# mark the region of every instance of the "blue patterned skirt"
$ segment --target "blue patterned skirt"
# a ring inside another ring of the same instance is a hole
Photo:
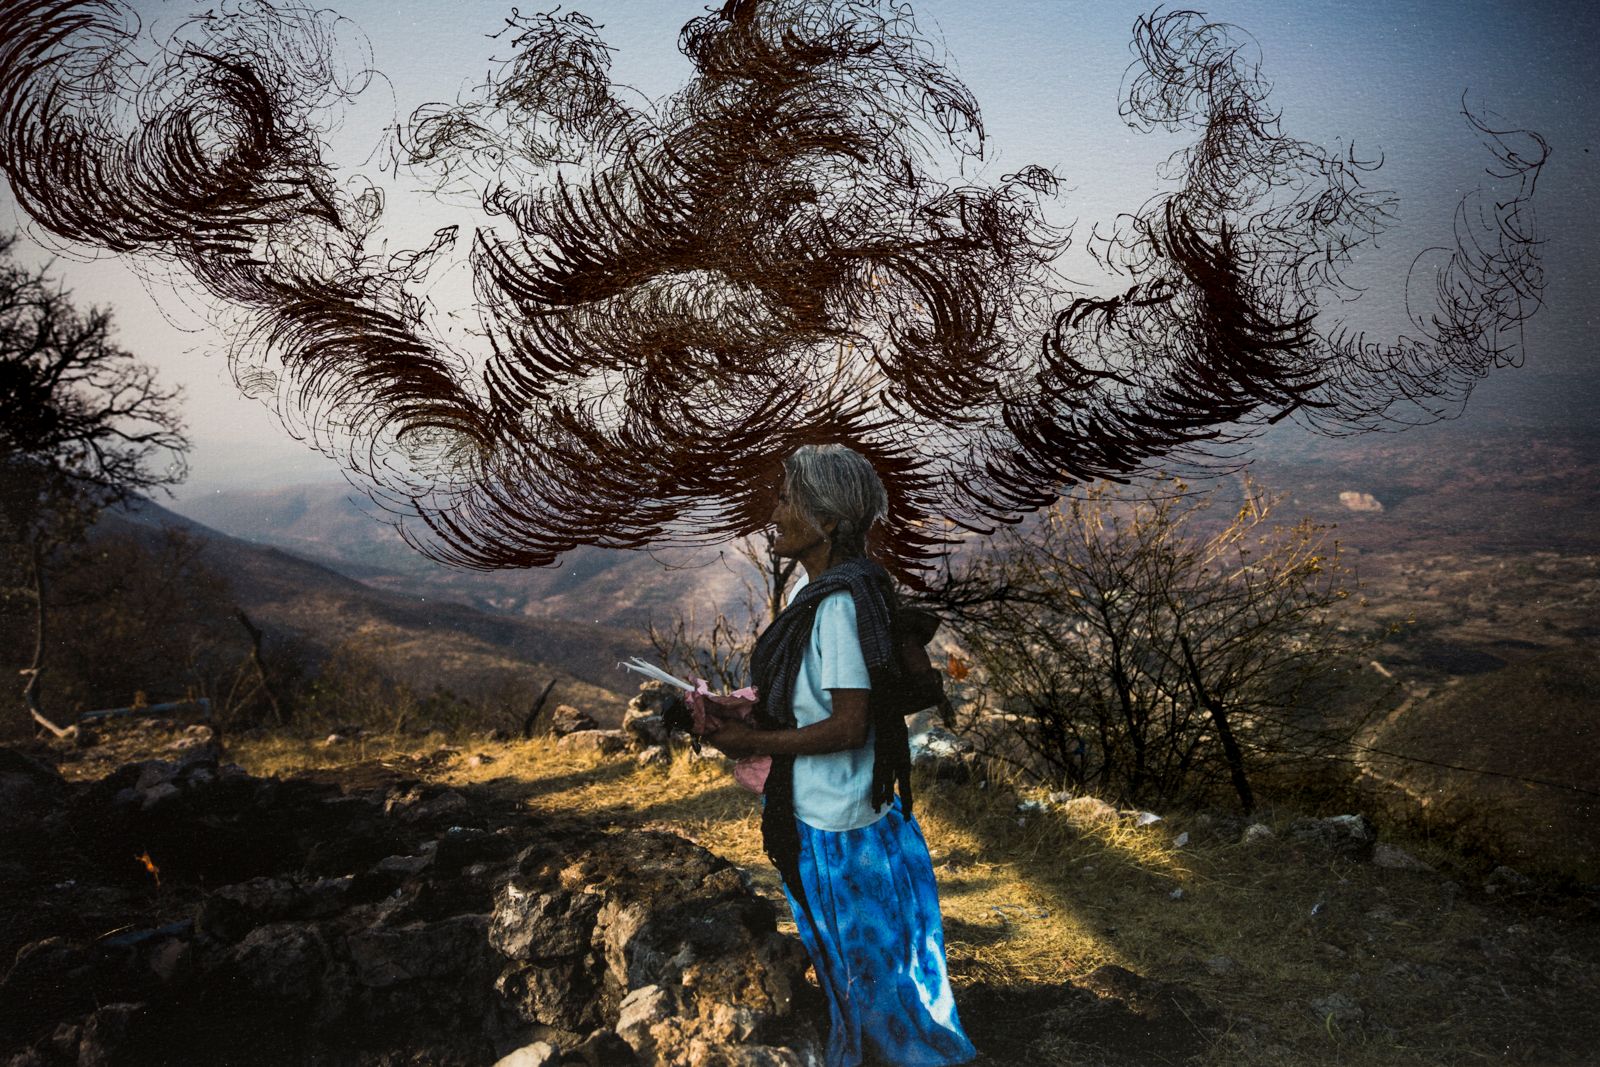
[[[944,942],[935,880],[927,846],[915,818],[903,817],[898,797],[883,817],[867,827],[834,833],[800,823],[800,878],[811,909],[809,915],[786,890],[800,935],[812,961],[830,1009],[827,1067],[856,1067],[869,1054],[877,1062],[905,1067],[938,1067],[969,1062],[977,1053],[960,1025],[947,974]]]

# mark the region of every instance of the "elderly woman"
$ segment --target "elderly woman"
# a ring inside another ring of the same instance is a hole
[[[868,460],[850,448],[834,445],[801,447],[784,462],[784,480],[774,516],[777,555],[797,559],[806,572],[785,609],[758,638],[753,658],[759,730],[734,721],[720,727],[709,739],[728,756],[772,755],[763,811],[763,843],[782,876],[797,926],[828,1000],[831,1021],[827,1058],[828,1067],[851,1067],[868,1055],[885,1064],[940,1065],[969,1062],[976,1054],[960,1025],[948,980],[936,886],[927,846],[912,814],[905,723],[880,695],[899,681],[892,580],[883,568],[866,557],[866,535],[887,508],[886,492]]]

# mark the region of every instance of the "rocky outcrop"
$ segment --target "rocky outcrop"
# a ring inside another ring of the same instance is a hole
[[[777,932],[772,904],[750,891],[741,871],[684,839],[661,832],[611,833],[547,825],[468,787],[453,791],[358,766],[342,776],[359,790],[324,775],[283,780],[254,778],[195,745],[192,758],[127,764],[98,782],[69,785],[37,761],[0,749],[0,784],[41,831],[0,837],[0,889],[7,903],[0,925],[0,1059],[43,1065],[178,1062],[483,1065],[492,1063],[717,1065],[815,1062],[816,1038],[793,1005],[805,962],[799,944]]]

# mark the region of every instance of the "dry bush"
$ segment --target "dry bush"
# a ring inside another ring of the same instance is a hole
[[[1141,490],[1099,485],[1083,497],[1053,508],[1027,529],[1002,529],[982,552],[948,574],[932,598],[975,661],[975,675],[999,709],[969,712],[965,725],[988,749],[1039,779],[1131,803],[1163,803],[1229,788],[1247,810],[1255,805],[1252,777],[1265,768],[1342,757],[1361,717],[1336,714],[1342,694],[1328,679],[1353,673],[1375,638],[1351,627],[1348,609],[1362,602],[1326,528],[1305,520],[1288,525],[1271,522],[1275,501],[1250,485],[1232,517],[1213,517],[1214,494],[1196,494],[1176,480]]]

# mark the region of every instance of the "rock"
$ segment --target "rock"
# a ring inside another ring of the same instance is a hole
[[[486,753],[477,753],[469,757],[466,762],[468,767],[480,767],[495,762],[495,757]]]
[[[680,695],[681,691],[662,682],[651,680],[647,680],[640,684],[638,692],[630,701],[628,707],[629,711],[637,710],[646,714],[656,714],[664,717],[669,708],[681,699]]]
[[[1394,846],[1380,843],[1374,846],[1371,862],[1376,866],[1389,869],[1425,872],[1432,872],[1435,868],[1407,852]]]
[[[968,780],[978,771],[978,763],[973,743],[938,726],[934,726],[910,738],[910,747],[913,767],[920,769],[937,779],[954,780]]]
[[[484,735],[484,740],[493,743],[502,743],[509,742],[512,738],[512,734],[507,729],[498,727],[487,731]]]
[[[136,779],[133,784],[134,789],[142,792],[147,791],[157,785],[171,780],[181,767],[178,763],[164,760],[146,760],[135,765],[138,769]]]
[[[582,1042],[572,1048],[562,1060],[567,1064],[582,1064],[586,1067],[629,1067],[637,1062],[632,1049],[613,1029],[598,1029],[589,1034]]]
[[[669,992],[656,984],[633,989],[620,1003],[615,1032],[638,1054],[648,1058],[655,1048],[656,1036],[651,1032],[655,1026],[677,1014],[674,999]]]
[[[1069,821],[1082,825],[1113,822],[1118,819],[1118,812],[1113,806],[1097,798],[1089,796],[1078,796],[1064,802],[1060,808]]]
[[[1366,860],[1371,857],[1376,843],[1377,835],[1371,823],[1362,815],[1342,815],[1324,818],[1297,818],[1291,825],[1288,832],[1290,839],[1301,844],[1324,848],[1336,854],[1353,859]]]
[[[1252,823],[1245,827],[1240,839],[1240,844],[1251,845],[1258,844],[1275,838],[1275,833],[1270,827],[1263,823]]]
[[[636,701],[628,706],[622,721],[622,729],[632,740],[635,746],[642,748],[665,745],[669,737],[664,717],[661,713],[637,705]]]
[[[141,805],[142,810],[150,810],[166,801],[177,797],[180,793],[179,788],[170,781],[166,781],[158,783],[143,791]]]
[[[15,958],[0,981],[0,1018],[19,1019],[51,1019],[86,1010],[93,1006],[93,990],[87,987],[86,977],[91,973],[91,961],[85,950],[63,936],[53,936],[27,944],[17,951]]]
[[[82,1028],[77,1061],[79,1067],[113,1067],[122,1060],[117,1051],[129,1042],[130,1032],[144,1011],[144,1005],[137,1003],[117,1003],[104,1006],[89,1016]]]
[[[622,751],[628,747],[627,735],[621,730],[581,729],[561,735],[557,746],[570,751],[593,752],[606,756],[613,755]]]
[[[294,1008],[303,1008],[315,1003],[321,994],[323,979],[331,973],[329,947],[323,934],[317,927],[295,922],[275,922],[256,927],[228,951],[219,970],[225,982],[225,994],[228,1001],[243,1006],[259,1001]]]
[[[1341,505],[1349,510],[1360,513],[1382,513],[1385,506],[1369,492],[1346,490],[1339,493],[1338,498]]]
[[[66,782],[54,769],[14,749],[0,747],[0,830],[18,828],[35,823],[46,813],[65,802]]]
[[[603,902],[602,895],[558,889],[548,892],[530,893],[513,882],[508,882],[497,892],[489,930],[489,940],[495,949],[512,960],[534,961],[578,956],[589,948],[596,916]]]
[[[82,1033],[82,1027],[71,1023],[60,1023],[49,1039],[49,1045],[58,1057],[70,1063],[75,1063],[78,1059]]]
[[[1485,880],[1485,888],[1492,891],[1499,888],[1504,888],[1511,891],[1525,891],[1531,888],[1534,884],[1532,880],[1509,866],[1502,865],[1495,868]]]
[[[479,956],[489,919],[484,915],[465,914],[452,916],[433,922],[418,922],[396,927],[376,926],[366,930],[350,932],[344,943],[357,981],[368,988],[381,989],[402,985],[410,987],[433,980],[443,982],[457,980],[469,968],[462,963]]]
[[[1364,1016],[1364,1010],[1354,997],[1344,992],[1336,992],[1325,997],[1319,998],[1310,1002],[1310,1008],[1318,1020],[1325,1022],[1331,1019],[1334,1024],[1342,1026],[1360,1022]]]
[[[146,954],[146,964],[163,985],[171,983],[188,961],[191,952],[189,941],[177,938],[169,938],[152,947]]]
[[[401,875],[402,877],[416,874],[424,870],[432,864],[433,858],[430,854],[419,856],[390,856],[382,859],[372,868],[380,873]]]
[[[598,729],[598,723],[592,716],[572,706],[563,704],[556,707],[549,717],[549,731],[560,738],[577,732]]]
[[[663,745],[652,745],[639,751],[636,757],[636,762],[641,766],[666,766],[671,764],[671,752]]]
[[[517,964],[506,967],[495,981],[494,988],[518,1013],[523,1020],[578,1033],[601,1022],[603,1012],[594,978],[594,966],[591,958],[579,956],[563,959]]]
[[[501,1058],[495,1062],[494,1067],[553,1067],[561,1062],[561,1051],[553,1044],[543,1041],[536,1041]]]
[[[384,808],[385,814],[396,816],[404,823],[414,824],[441,820],[468,811],[470,806],[466,798],[456,791],[447,789],[428,795],[433,790],[415,787],[390,796],[386,801]]]
[[[489,940],[509,958],[498,985],[526,1017],[572,1030],[577,1009],[571,1000],[551,997],[587,987],[595,1024],[615,1019],[616,1032],[645,1062],[695,1063],[697,1047],[713,1048],[720,1057],[738,1044],[784,1044],[816,1054],[816,1037],[792,1007],[796,992],[803,987],[804,954],[798,943],[777,933],[774,905],[753,893],[739,868],[669,833],[634,831],[609,835],[580,852],[531,849],[518,859],[517,872],[498,892]]]

